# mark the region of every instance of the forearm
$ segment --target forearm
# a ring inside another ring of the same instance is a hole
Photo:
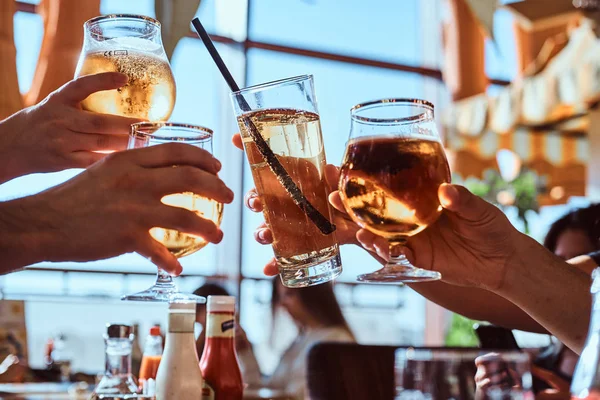
[[[28,173],[25,169],[22,163],[24,157],[21,153],[20,146],[14,143],[14,139],[15,134],[27,134],[16,130],[19,130],[19,121],[22,111],[0,121],[0,184]]]
[[[591,309],[591,297],[590,292],[591,280],[589,275],[558,258],[544,248],[532,239],[523,235],[521,247],[510,260],[504,282],[495,292],[516,304],[550,332],[578,354],[581,350],[586,337]]]
[[[492,292],[478,288],[457,286],[441,281],[413,284],[408,284],[411,288],[429,300],[451,311],[472,319],[480,321],[486,321],[506,328],[538,333],[549,333],[546,329],[519,307],[508,300]],[[385,261],[373,253],[369,253],[380,263],[385,265]]]
[[[548,333],[546,329],[519,307],[506,299],[486,290],[468,287],[461,287],[438,281],[439,282],[422,283],[410,285],[412,289],[416,291],[431,301],[449,310],[462,315],[468,318],[480,321],[487,321],[496,325],[511,329],[516,329],[538,333]]]
[[[19,199],[6,202],[0,202],[0,275],[12,272],[41,260],[39,256],[43,241],[41,239],[42,233],[36,228],[37,224],[31,217],[31,210],[27,207],[28,199]]]

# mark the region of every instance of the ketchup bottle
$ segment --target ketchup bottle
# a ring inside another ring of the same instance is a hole
[[[243,383],[236,353],[234,340],[235,312],[235,298],[231,296],[209,296],[207,307],[206,341],[200,363],[200,367],[204,380],[202,400],[243,400]]]

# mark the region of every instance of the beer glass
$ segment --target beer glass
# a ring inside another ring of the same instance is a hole
[[[176,93],[174,77],[162,44],[160,23],[154,19],[143,16],[125,15],[110,15],[93,18],[84,24],[84,43],[74,77],[105,72],[121,72],[129,77],[128,83],[122,88],[94,93],[81,103],[84,110],[107,114],[111,114],[153,121],[167,120],[173,111]]]
[[[213,132],[206,127],[164,122],[144,122],[132,125],[128,149],[140,148],[174,142],[190,144],[201,148],[212,153],[212,140]],[[218,227],[221,223],[223,208],[222,203],[188,192],[164,196],[161,201],[168,206],[185,208],[194,212],[201,217],[213,221]],[[125,296],[122,300],[147,301],[189,301],[206,302],[203,297],[180,293],[175,285],[171,276],[159,268],[156,283],[150,288],[142,292]],[[150,233],[154,239],[161,243],[175,256],[179,258],[192,254],[206,246],[208,242],[201,237],[173,230],[156,227],[151,229]]]
[[[390,247],[390,260],[384,268],[373,273],[359,275],[358,280],[364,282],[418,282],[441,279],[441,273],[413,267],[402,251],[407,238],[422,231],[435,222],[443,210],[437,197],[440,184],[450,182],[450,171],[434,120],[434,108],[432,104],[423,100],[405,99],[386,99],[361,104],[352,108],[350,136],[343,161],[339,186],[341,199],[348,214],[361,227],[387,239]]]
[[[414,348],[396,349],[395,362],[396,400],[452,400],[456,399],[467,400],[534,400],[532,379],[530,368],[530,359],[528,354],[516,351],[486,354],[478,350],[440,348],[436,349]]]
[[[232,100],[257,191],[263,203],[266,223],[273,233],[273,248],[283,284],[288,287],[303,287],[330,281],[341,273],[342,267],[328,199],[329,192],[324,173],[326,161],[312,75],[305,75],[249,87],[232,94]]]

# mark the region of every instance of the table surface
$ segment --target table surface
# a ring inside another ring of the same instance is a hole
[[[90,392],[85,392],[77,395],[68,393],[70,387],[74,383],[28,383],[24,384],[0,384],[0,398],[14,400],[87,400],[91,394]],[[294,397],[288,395],[282,391],[265,388],[246,388],[244,392],[244,400],[294,400]]]

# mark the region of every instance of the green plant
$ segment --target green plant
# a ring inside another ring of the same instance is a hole
[[[445,346],[462,347],[476,347],[479,345],[479,341],[473,328],[473,326],[477,321],[469,319],[458,314],[453,314],[450,326],[446,335],[445,342]]]
[[[525,168],[523,168],[515,179],[509,182],[505,181],[497,170],[488,170],[484,172],[483,179],[470,177],[462,182],[470,191],[491,203],[495,204],[503,209],[510,207],[516,207],[519,219],[523,222],[525,234],[529,232],[529,227],[526,215],[529,211],[539,212],[539,205],[537,199],[540,193],[545,192],[545,178],[538,175],[535,171]]]

